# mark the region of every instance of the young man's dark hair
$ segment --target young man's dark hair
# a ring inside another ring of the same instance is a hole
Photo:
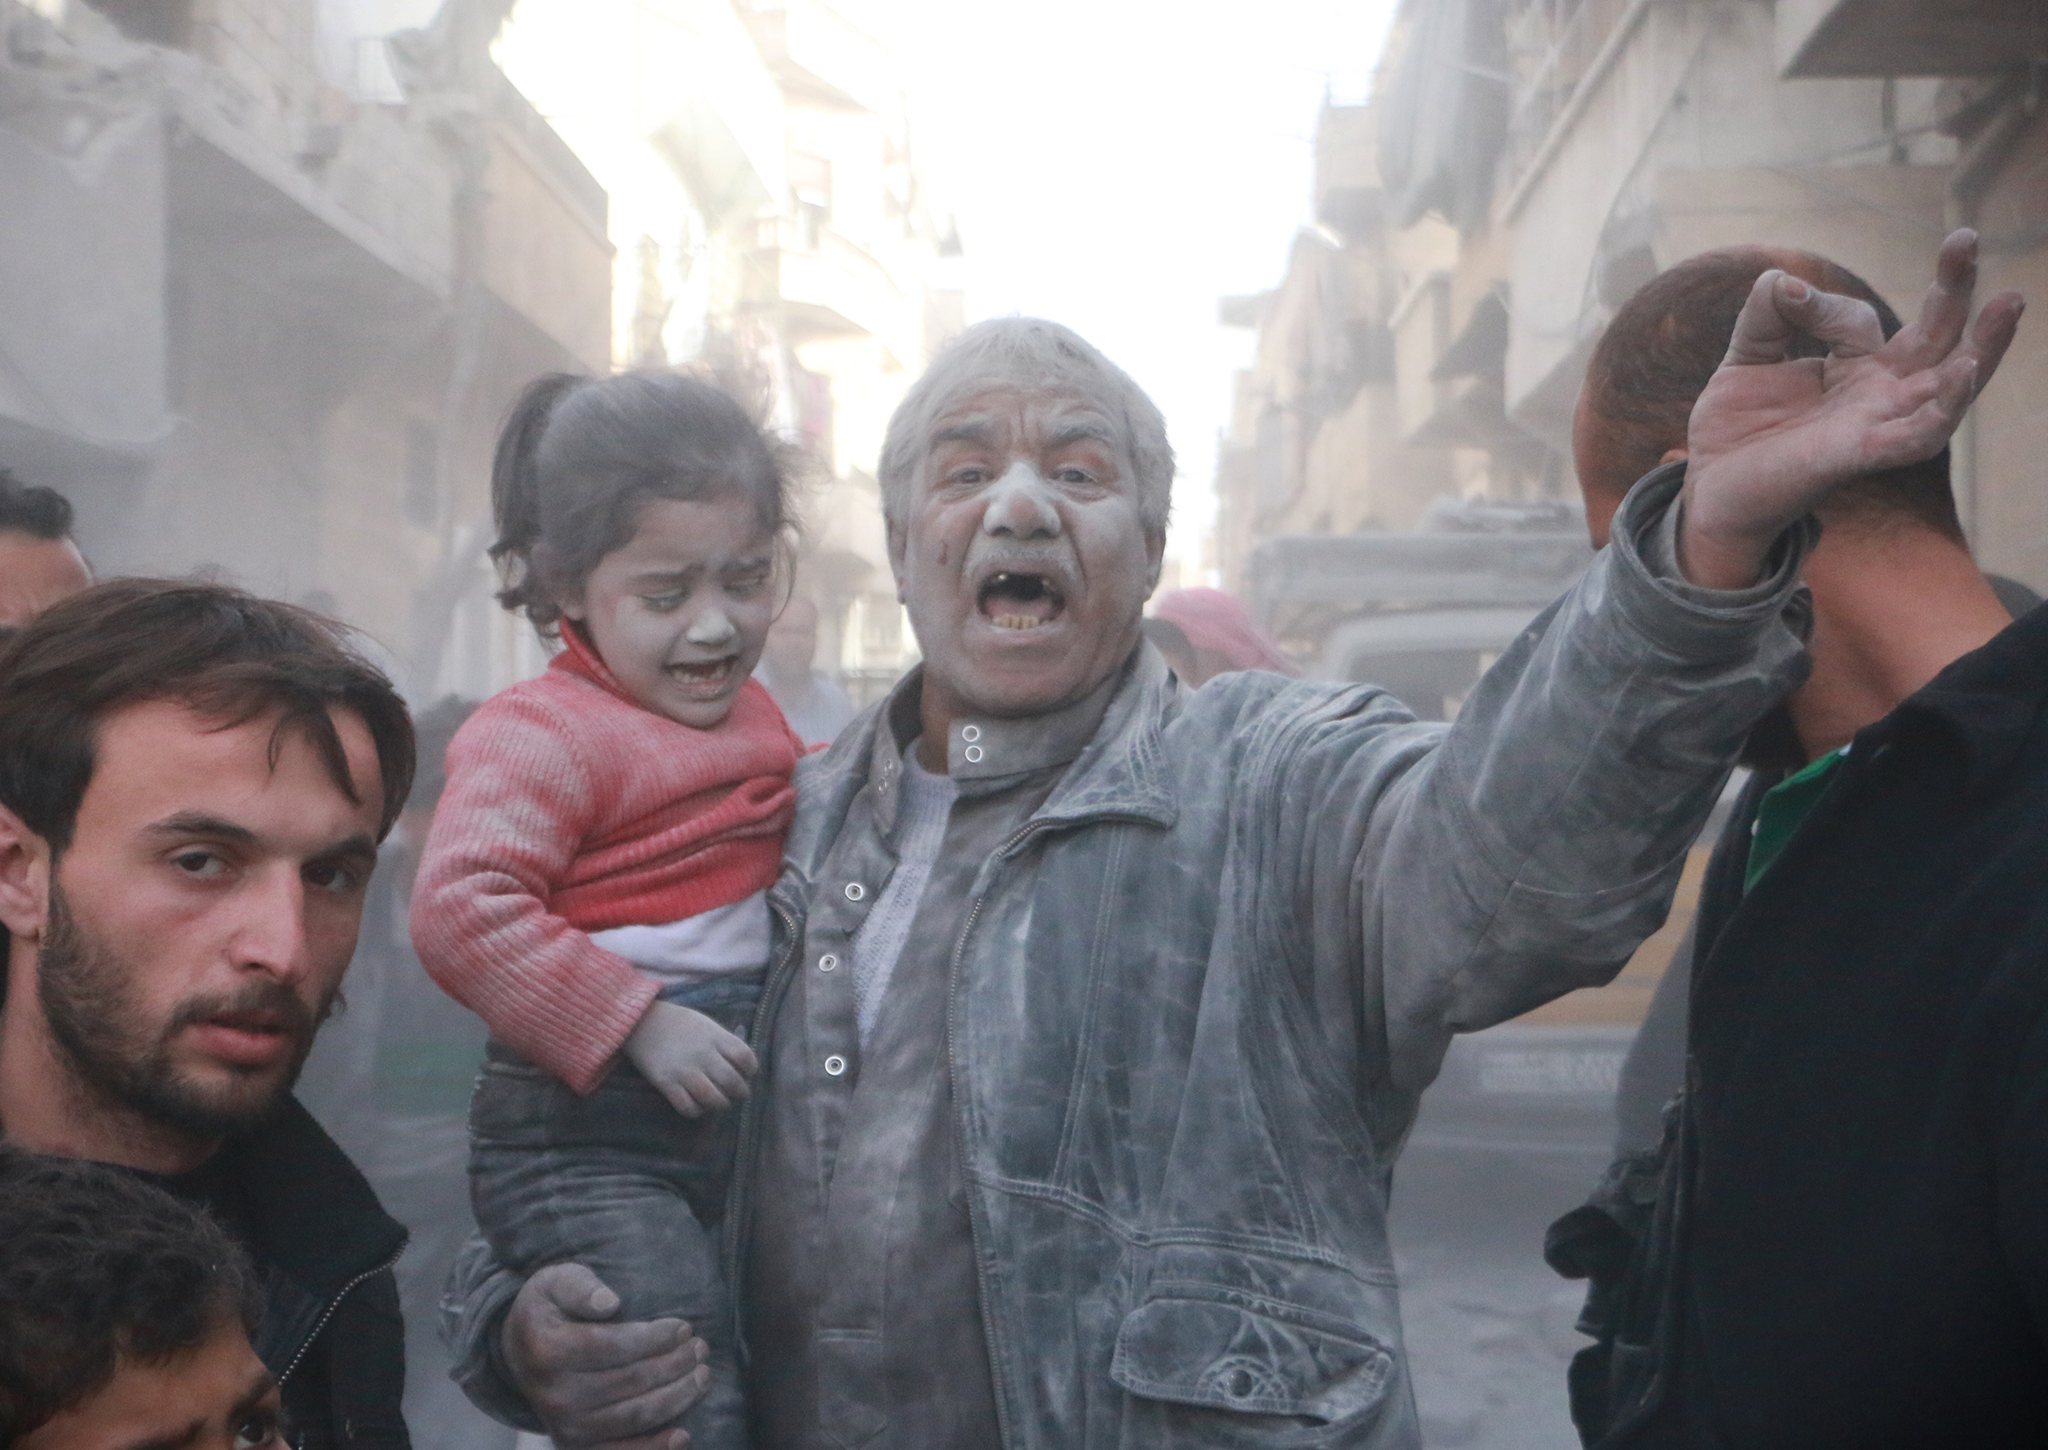
[[[346,794],[354,791],[330,711],[347,710],[362,718],[375,744],[382,777],[382,831],[388,831],[406,800],[415,767],[414,733],[404,702],[382,673],[357,651],[337,622],[297,607],[206,582],[131,578],[109,581],[56,604],[0,650],[0,801],[61,853],[94,770],[95,726],[108,714],[134,702],[171,700],[231,726],[279,711],[272,749],[288,732],[303,731]]]
[[[109,1384],[123,1362],[161,1363],[201,1345],[230,1324],[254,1336],[262,1309],[255,1272],[242,1251],[211,1218],[127,1173],[98,1164],[28,1153],[0,1145],[0,1446],[13,1446],[63,1410],[77,1405]]]
[[[1831,293],[1860,299],[1871,306],[1887,339],[1903,325],[1894,310],[1861,276],[1827,259],[1790,249],[1743,246],[1711,250],[1676,264],[1641,287],[1611,318],[1589,361],[1580,407],[1598,420],[1598,428],[1575,430],[1575,458],[1583,490],[1618,504],[1630,487],[1685,443],[1691,409],[1721,361],[1750,288],[1765,271],[1778,268]],[[1925,462],[1871,475],[1839,490],[1825,504],[1821,518],[1904,516],[1956,539],[1963,537],[1950,486],[1948,451]],[[1800,338],[1791,349],[1794,357],[1821,358],[1828,348],[1811,338]]]
[[[46,541],[59,539],[71,534],[75,512],[69,500],[56,490],[45,486],[24,485],[5,469],[0,469],[0,530],[15,530]]]
[[[0,467],[0,645],[51,604],[92,584],[91,572],[71,533],[74,512],[68,499],[50,487],[25,485]]]

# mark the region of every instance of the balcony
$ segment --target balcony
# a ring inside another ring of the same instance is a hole
[[[2048,11],[2036,0],[1779,0],[1776,19],[1777,51],[1781,71],[1790,78],[1987,75],[2048,61]]]
[[[1349,243],[1357,243],[1384,220],[1385,194],[1378,167],[1378,139],[1374,107],[1325,105],[1319,118],[1315,146],[1315,205],[1317,219],[1332,228]]]
[[[759,246],[749,255],[743,280],[742,305],[754,311],[777,313],[791,345],[838,338],[873,336],[906,365],[918,356],[923,312],[875,257],[828,227],[807,227],[802,219],[779,218],[762,224]]]
[[[788,92],[829,105],[886,113],[894,109],[899,90],[891,78],[886,58],[878,42],[818,0],[788,0],[784,3],[759,3],[745,18],[766,65]]]

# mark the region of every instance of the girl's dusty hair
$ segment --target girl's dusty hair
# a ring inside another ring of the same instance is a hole
[[[643,506],[654,500],[703,501],[735,494],[747,500],[785,562],[793,546],[796,452],[767,434],[730,395],[702,379],[667,372],[632,372],[599,379],[570,374],[549,374],[528,385],[503,428],[492,467],[492,502],[498,536],[489,553],[501,574],[500,604],[523,612],[545,635],[557,629],[565,600],[574,599],[602,558],[631,541]]]

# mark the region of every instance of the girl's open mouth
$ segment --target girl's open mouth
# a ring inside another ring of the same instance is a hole
[[[730,683],[738,663],[737,656],[729,655],[715,660],[699,662],[689,661],[671,662],[664,666],[664,672],[669,678],[692,692],[717,693]]]

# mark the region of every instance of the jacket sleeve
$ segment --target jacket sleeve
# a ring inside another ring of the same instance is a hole
[[[550,887],[568,868],[595,812],[594,788],[562,724],[542,702],[513,695],[488,702],[458,733],[448,752],[448,778],[415,884],[411,916],[412,939],[423,964],[444,990],[482,1017],[498,1039],[580,1093],[593,1088],[659,991],[658,983],[548,910]]]
[[[1496,1024],[1573,989],[1607,982],[1666,916],[1684,862],[1753,724],[1804,675],[1804,642],[1791,601],[1815,526],[1807,520],[1779,539],[1760,584],[1744,591],[1716,592],[1688,584],[1676,570],[1674,509],[1684,469],[1672,465],[1637,485],[1617,517],[1612,539],[1579,582],[1519,638],[1477,684],[1455,722],[1356,817],[1349,918],[1360,925],[1368,1036],[1383,1034],[1391,1085],[1415,1092],[1433,1078],[1451,1034]]]
[[[498,1263],[480,1232],[466,1242],[452,1267],[440,1306],[443,1333],[452,1357],[450,1375],[476,1407],[498,1422],[542,1435],[547,1430],[503,1363],[500,1342],[504,1320],[525,1280]]]

